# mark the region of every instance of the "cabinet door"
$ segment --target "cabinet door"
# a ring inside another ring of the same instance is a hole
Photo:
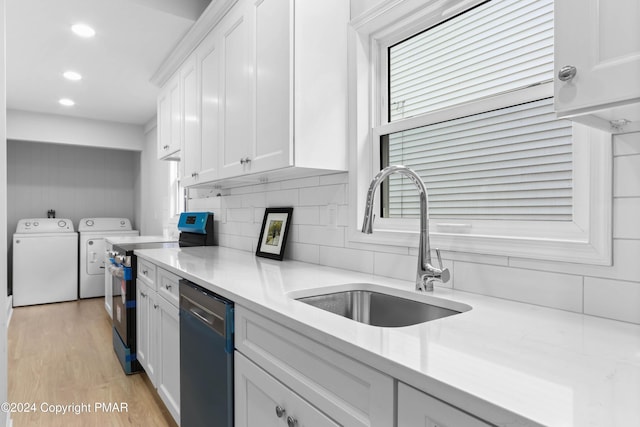
[[[490,425],[434,398],[402,383],[398,383],[398,412],[398,427],[411,427],[415,426],[434,427],[490,427]]]
[[[159,295],[157,301],[158,307],[158,316],[157,320],[158,326],[158,380],[157,389],[158,393],[176,422],[180,423],[180,359],[179,322],[179,309],[175,306],[160,296]]]
[[[267,171],[291,165],[292,161],[289,157],[293,131],[292,124],[292,92],[293,88],[292,55],[292,17],[290,0],[266,0],[252,4],[255,24],[255,90],[256,114],[255,118],[256,132],[255,144],[250,165],[252,172]]]
[[[147,308],[147,320],[148,324],[146,329],[146,333],[148,337],[145,372],[154,386],[157,387],[158,381],[158,327],[159,309],[157,292],[148,287],[146,292]]]
[[[234,358],[235,391],[235,427],[282,427],[288,425],[293,425],[300,427],[310,427],[339,426],[334,422],[252,362],[236,350]]]
[[[238,176],[250,170],[254,134],[253,129],[252,77],[253,73],[250,60],[252,56],[250,39],[251,27],[249,8],[241,1],[229,12],[219,25],[221,41],[220,45],[222,58],[222,87],[221,110],[222,131],[220,149],[220,176],[225,177]]]
[[[136,298],[136,350],[136,356],[143,369],[147,371],[148,368],[147,361],[149,346],[149,328],[150,324],[149,319],[149,297],[150,289],[141,281],[137,281]]]
[[[640,2],[633,0],[606,1],[598,0],[564,0],[555,2],[554,8],[555,20],[555,97],[556,111],[563,115],[614,106],[630,101],[640,102],[640,38],[638,34],[638,18],[640,14]],[[561,81],[558,77],[558,71],[565,66],[572,66],[576,68],[576,76],[569,80]]]
[[[184,185],[189,185],[191,181],[196,180],[201,168],[201,149],[200,126],[199,101],[197,73],[196,68],[196,59],[195,56],[187,60],[182,66],[180,70],[180,83],[182,87],[182,142],[181,159],[184,169],[183,171]]]
[[[181,142],[181,113],[180,82],[179,75],[175,75],[165,86],[160,93],[158,100],[158,158],[163,159],[174,158],[180,148]]]
[[[199,82],[201,95],[200,99],[201,143],[201,163],[199,181],[205,182],[218,178],[218,154],[221,131],[220,122],[220,97],[221,77],[220,46],[221,40],[219,36],[219,32],[214,30],[201,44],[197,53]]]

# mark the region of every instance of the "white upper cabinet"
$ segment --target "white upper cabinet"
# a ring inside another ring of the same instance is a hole
[[[183,177],[194,177],[199,172],[201,167],[200,152],[201,148],[199,107],[198,102],[199,98],[198,89],[198,80],[195,57],[192,57],[184,63],[179,72],[181,89],[182,121],[182,146],[181,150],[182,174]]]
[[[251,31],[249,19],[249,11],[244,2],[238,2],[215,29],[219,34],[222,59],[221,64],[221,73],[222,77],[220,119],[221,127],[221,141],[219,149],[220,173],[221,177],[241,175],[243,172],[245,162],[251,160],[252,153],[253,121],[252,94],[251,82],[252,78],[251,59]]]
[[[640,2],[636,0],[620,0],[615,2],[600,0],[564,0],[555,2],[555,107],[559,117],[569,117],[614,132],[640,130],[640,34],[637,26],[640,15]]]
[[[182,65],[180,73],[183,86],[184,124],[184,136],[182,148],[182,182],[184,186],[196,185],[202,182],[208,182],[218,177],[218,155],[220,128],[219,124],[220,84],[220,56],[219,41],[214,33],[210,33],[207,37],[199,46],[194,55]]]
[[[157,155],[159,159],[173,160],[179,157],[179,153],[181,145],[181,140],[180,136],[182,131],[181,126],[182,113],[180,95],[180,82],[179,75],[177,74],[171,78],[163,88],[158,98],[157,107],[157,126],[158,130],[157,135],[158,144],[157,149]]]
[[[216,182],[224,186],[224,180],[263,180],[279,176],[304,176],[307,172],[316,173],[347,170],[347,26],[349,18],[349,3],[342,0],[239,0],[222,17],[195,49],[195,78],[188,72],[190,65],[184,63],[179,73],[183,114],[182,151],[183,185],[190,186]],[[172,122],[164,123],[163,117],[174,117],[165,111],[173,107],[161,97],[169,90],[166,85],[158,102],[159,146],[165,147],[163,126],[171,133]]]

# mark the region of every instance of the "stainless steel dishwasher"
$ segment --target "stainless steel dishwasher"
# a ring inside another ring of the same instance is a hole
[[[233,302],[184,279],[180,283],[180,365],[181,427],[197,427],[201,426],[226,427],[233,427],[233,353],[234,349],[233,334]]]

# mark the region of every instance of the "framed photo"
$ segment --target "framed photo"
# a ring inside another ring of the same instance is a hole
[[[279,260],[283,259],[293,208],[267,208],[264,217],[259,239],[256,255],[263,257]]]

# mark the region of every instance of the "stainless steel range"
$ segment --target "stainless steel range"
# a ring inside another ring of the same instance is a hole
[[[112,277],[113,343],[114,350],[126,374],[138,372],[141,368],[136,358],[136,288],[137,262],[134,251],[140,249],[170,248],[179,246],[177,242],[163,242],[159,243],[145,243],[114,245],[113,250],[110,254],[111,264],[108,269]]]

